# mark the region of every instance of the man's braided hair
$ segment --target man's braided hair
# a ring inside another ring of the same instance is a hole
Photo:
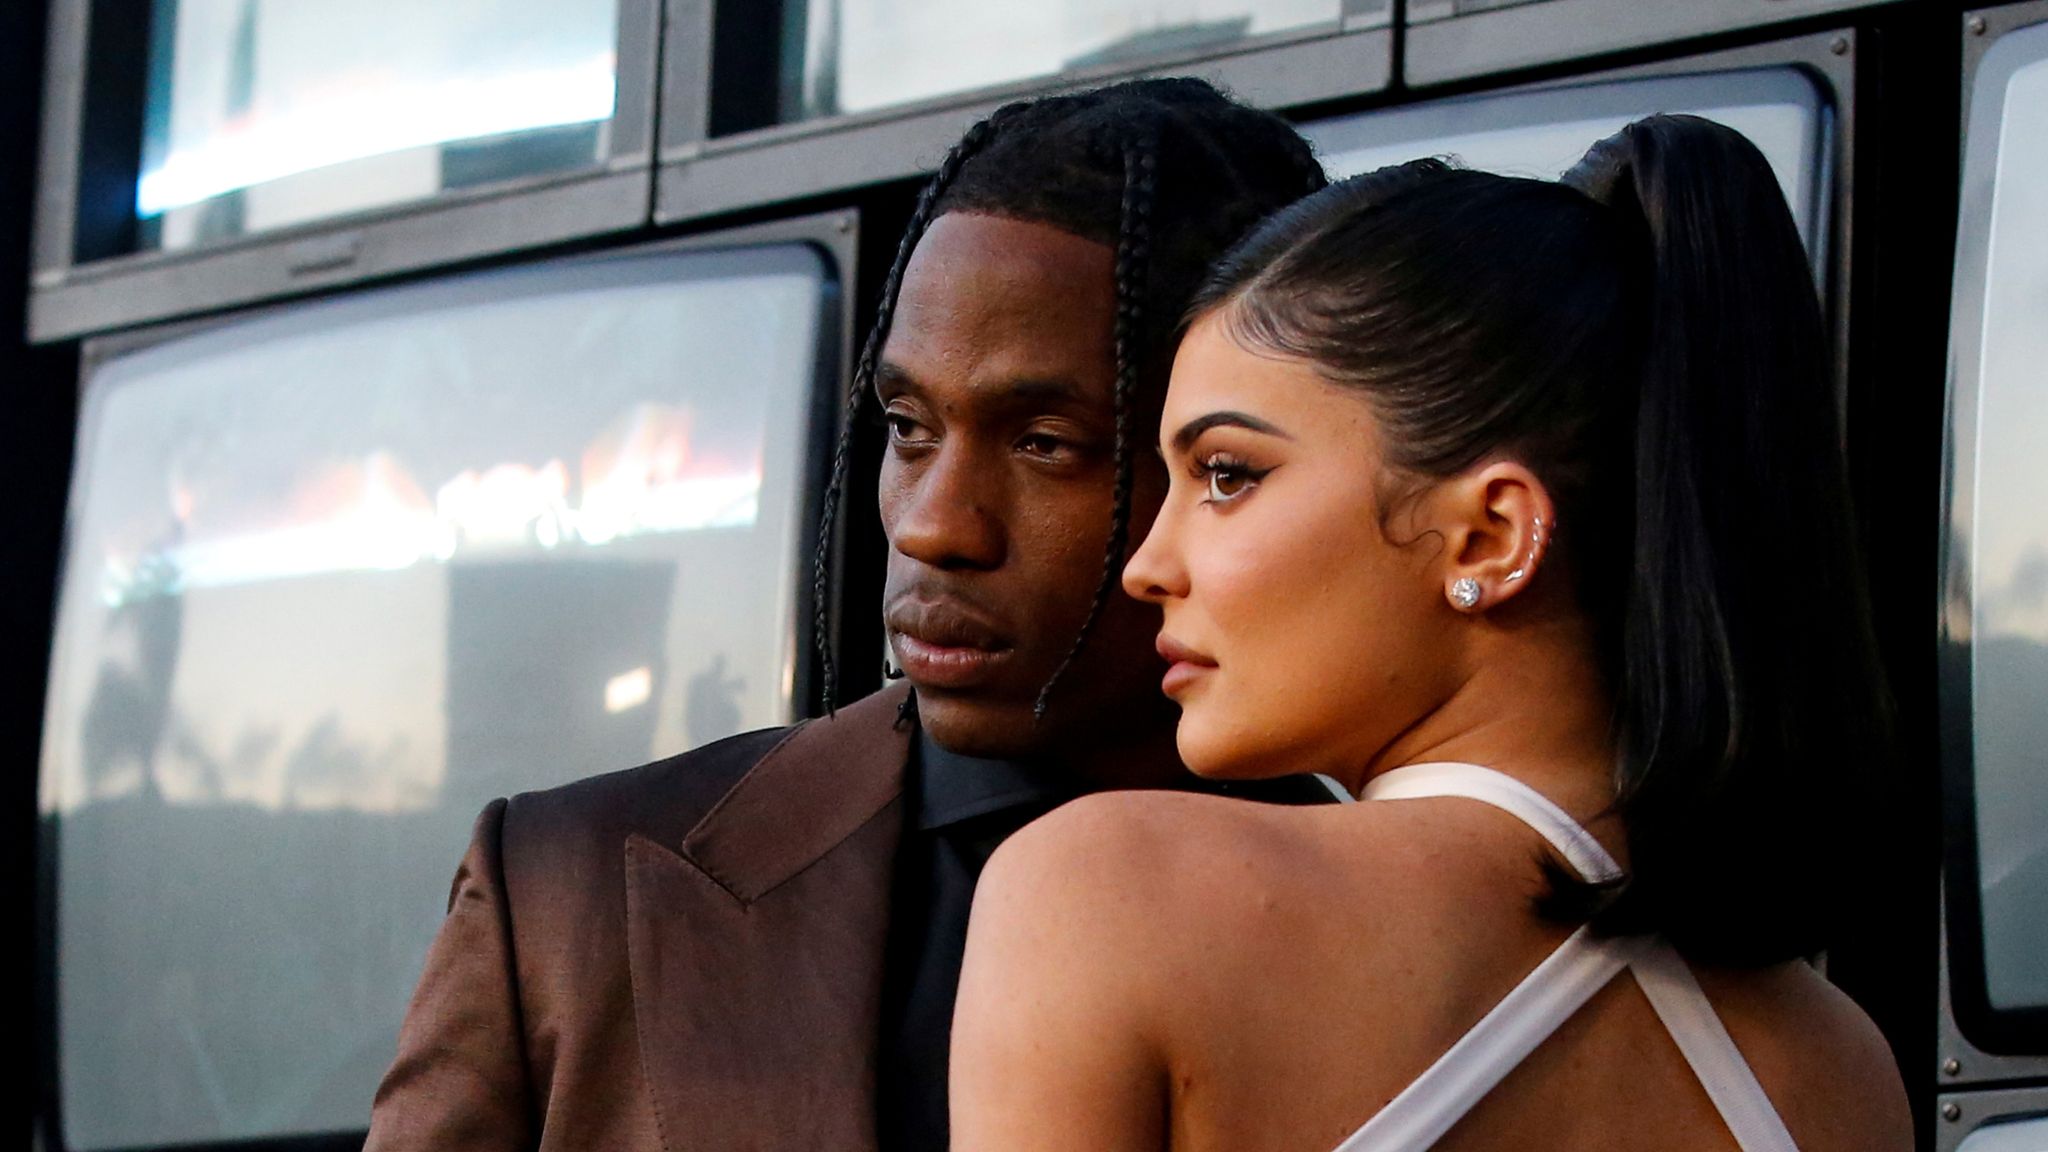
[[[1137,396],[1163,390],[1182,315],[1209,265],[1263,217],[1326,185],[1325,175],[1307,143],[1281,118],[1235,102],[1201,79],[1175,78],[1141,80],[1006,105],[970,129],[945,157],[921,193],[887,275],[877,314],[857,362],[824,504],[814,575],[814,603],[825,603],[831,540],[855,431],[872,395],[879,357],[888,337],[906,265],[931,222],[948,211],[972,212],[1046,224],[1115,249],[1114,507],[1101,575],[1088,613],[1067,655],[1041,690],[1034,711],[1042,719],[1052,691],[1078,654],[1116,585],[1128,543],[1134,470],[1131,428]],[[814,629],[825,705],[833,707],[836,680],[829,626],[821,610]]]

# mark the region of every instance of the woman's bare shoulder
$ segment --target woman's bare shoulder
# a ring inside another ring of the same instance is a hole
[[[1022,1137],[1032,1147],[1127,1147],[1132,1118],[1164,1115],[1160,1076],[1174,1052],[1190,992],[1229,984],[1204,953],[1222,953],[1203,902],[1228,887],[1223,858],[1244,858],[1260,817],[1237,810],[1254,806],[1197,797],[1149,794],[1102,794],[1068,804],[1015,834],[993,855],[977,886],[953,1029],[952,1088],[957,1141],[964,1121],[971,1133],[1002,1132],[1013,1142],[1023,1127],[1056,1120],[1060,1130]],[[1209,911],[1232,901],[1213,899]]]
[[[1191,879],[1223,883],[1278,862],[1270,858],[1293,850],[1305,810],[1189,793],[1158,791],[1101,792],[1072,801],[1022,829],[998,849],[984,874],[982,884],[1034,892],[1042,900],[1103,898],[1118,902],[1134,895],[1159,896],[1161,884],[1181,891]]]
[[[1278,901],[1297,902],[1315,890],[1316,856],[1327,811],[1257,804],[1240,800],[1174,792],[1115,792],[1090,795],[1063,806],[1012,836],[993,856],[976,891],[975,922],[1029,922],[1072,939],[1092,939],[1107,963],[1143,958],[1147,971],[1166,971],[1162,962],[1181,952],[1210,952],[1209,941],[1238,933],[1243,918],[1269,912]]]
[[[1189,884],[1174,879],[1175,868],[1198,871],[1204,848],[1233,838],[1234,813],[1196,798],[1156,794],[1104,794],[1068,804],[1013,835],[992,857],[977,886],[953,1027],[951,1092],[956,1145],[1050,1148],[1157,1147],[1165,1137],[1155,1127],[1166,1109],[1161,1076],[1171,1052],[1178,987],[1208,974],[1187,938],[1205,930],[1187,895]]]
[[[1699,977],[1737,1043],[1802,1148],[1821,1152],[1844,1149],[1908,1152],[1913,1146],[1911,1115],[1894,1054],[1880,1029],[1852,999],[1804,962],[1793,962],[1751,971],[1699,970]]]

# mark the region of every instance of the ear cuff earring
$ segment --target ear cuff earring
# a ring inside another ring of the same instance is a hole
[[[1466,577],[1454,581],[1448,591],[1448,598],[1454,606],[1461,610],[1470,610],[1480,602],[1482,591],[1479,584],[1474,578]]]
[[[1541,558],[1545,545],[1544,535],[1545,527],[1541,516],[1534,518],[1531,536],[1531,545],[1529,554],[1523,565],[1518,567],[1505,578],[1505,583],[1513,583],[1522,580],[1527,574],[1528,568]]]

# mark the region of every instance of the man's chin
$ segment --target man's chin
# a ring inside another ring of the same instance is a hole
[[[991,699],[932,689],[917,688],[917,710],[920,726],[936,744],[958,755],[989,759],[1020,759],[1038,755],[1057,742],[1057,733],[1033,718],[1033,701]]]
[[[1056,689],[1042,720],[1033,715],[1037,697],[1015,698],[944,691],[916,686],[919,723],[934,742],[956,754],[988,759],[1017,759],[1072,756],[1075,752],[1139,745],[1158,740],[1170,745],[1179,715],[1179,708],[1163,696],[1153,692],[1099,695],[1065,694]]]

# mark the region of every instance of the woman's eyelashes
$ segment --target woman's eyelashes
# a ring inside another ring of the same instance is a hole
[[[1270,472],[1271,468],[1256,468],[1243,458],[1227,452],[1213,451],[1192,457],[1191,476],[1206,488],[1204,504],[1226,504],[1236,501],[1251,491]]]

